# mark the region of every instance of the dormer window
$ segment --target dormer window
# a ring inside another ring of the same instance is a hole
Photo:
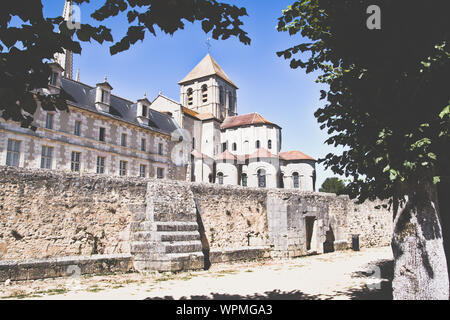
[[[111,90],[113,89],[109,83],[108,84],[107,79],[105,76],[104,82],[96,85],[96,96],[95,103],[98,110],[102,112],[109,113],[110,104],[111,96]]]
[[[145,93],[143,98],[137,101],[136,112],[135,110],[137,119],[140,124],[150,125],[150,122],[148,118],[150,118],[150,109],[151,103],[147,98],[146,94]]]
[[[146,106],[144,104],[142,107],[142,115],[143,117],[147,117],[147,110],[148,110]]]
[[[57,86],[58,79],[59,75],[60,74],[56,72],[52,72],[50,79],[50,84],[54,86]]]
[[[107,104],[108,102],[108,92],[106,90],[102,90],[102,94],[101,101],[102,103]]]
[[[202,88],[202,102],[205,103],[208,101],[208,90],[207,85],[203,85]]]

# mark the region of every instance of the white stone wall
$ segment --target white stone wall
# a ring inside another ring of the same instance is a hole
[[[227,143],[228,147],[228,150],[234,154],[239,155],[252,154],[257,150],[255,141],[260,140],[260,147],[267,149],[273,154],[278,154],[281,149],[281,130],[273,126],[259,125],[255,126],[232,128],[223,131],[221,135],[221,143]],[[237,150],[235,151],[232,149],[233,143],[237,143]],[[268,141],[272,140],[272,148],[268,149]]]
[[[299,173],[299,189],[305,191],[314,191],[313,179],[314,179],[315,164],[314,161],[308,161],[306,160],[302,162],[298,161],[286,164],[281,166],[281,171],[283,174],[284,188],[287,189],[294,188],[294,182],[293,177],[294,173]]]

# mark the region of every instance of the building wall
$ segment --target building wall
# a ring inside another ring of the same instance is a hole
[[[217,76],[211,76],[202,78],[183,84],[180,89],[180,100],[182,105],[199,113],[211,113],[220,120],[224,120],[229,115],[230,105],[233,109],[232,114],[237,113],[237,96],[235,88]],[[202,97],[202,88],[203,84],[207,86],[208,99],[207,102],[203,102]],[[188,90],[193,90],[193,101],[192,105],[189,105],[188,100]],[[222,88],[224,95],[223,104],[220,100],[220,91]]]
[[[170,176],[169,171],[176,171],[170,157],[172,145],[170,140],[170,136],[149,130],[78,108],[70,107],[70,112],[54,112],[53,129],[46,129],[45,125],[47,112],[40,109],[35,114],[33,124],[37,127],[36,131],[22,128],[15,123],[0,120],[0,165],[6,165],[8,139],[20,140],[20,167],[41,168],[41,158],[42,146],[54,147],[53,152],[51,169],[71,171],[71,156],[73,151],[81,153],[80,172],[97,173],[97,156],[105,157],[105,174],[112,175],[119,175],[119,161],[127,161],[127,176],[139,176],[141,164],[146,166],[146,177],[156,177],[156,168],[162,168],[165,172],[165,177],[175,179],[181,174]],[[74,134],[75,121],[81,121],[81,132],[79,137]],[[100,127],[105,127],[105,142],[99,141],[99,133]],[[127,147],[121,146],[121,134],[127,134]],[[163,155],[158,155],[158,146],[161,142],[163,146]],[[145,151],[141,151],[141,139],[145,139]]]
[[[273,126],[259,125],[257,126],[253,126],[225,129],[221,135],[221,143],[227,143],[228,147],[228,150],[234,154],[239,155],[252,154],[257,150],[255,141],[260,140],[260,146],[268,150],[274,154],[278,154],[281,149],[281,130]],[[272,140],[272,149],[268,148],[268,140]],[[237,143],[237,150],[233,151],[232,147],[233,143]]]
[[[110,177],[102,175],[80,174],[31,169],[19,169],[1,166],[0,174],[0,260],[24,260],[71,255],[130,253],[130,224],[143,212],[146,217],[146,208],[151,208],[160,221],[183,221],[188,213],[191,221],[193,212],[197,211],[204,228],[209,249],[228,248],[232,249],[248,246],[270,246],[276,255],[287,256],[297,256],[307,253],[307,221],[314,221],[310,249],[322,253],[328,232],[332,229],[336,246],[340,240],[349,243],[352,234],[359,234],[361,247],[385,246],[390,243],[392,231],[392,212],[382,208],[375,208],[382,202],[367,202],[359,206],[346,196],[290,190],[248,188],[129,177]]]
[[[90,255],[95,253],[102,254],[130,253],[129,226],[134,210],[134,205],[145,205],[146,183],[144,179],[111,177],[100,175],[79,175],[70,173],[40,170],[16,169],[9,167],[0,167],[0,260],[23,260],[63,256]]]

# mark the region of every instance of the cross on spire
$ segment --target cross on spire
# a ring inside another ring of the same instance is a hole
[[[210,50],[212,46],[211,43],[211,38],[208,37],[206,41],[206,42],[208,53],[210,53]]]

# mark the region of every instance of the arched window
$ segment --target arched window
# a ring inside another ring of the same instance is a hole
[[[194,105],[193,104],[193,89],[191,88],[190,87],[187,91],[187,104],[190,106]]]
[[[247,154],[249,153],[249,141],[244,141],[244,153]]]
[[[232,145],[232,150],[235,151],[237,150],[237,145],[238,144],[234,143]]]
[[[243,187],[247,187],[247,174],[243,173],[241,177],[242,181],[241,184]]]
[[[217,175],[218,179],[218,183],[221,185],[223,185],[224,181],[223,179],[224,177],[223,173],[219,172]]]
[[[257,171],[258,179],[258,187],[263,188],[267,187],[266,186],[266,174],[265,170],[261,169]]]
[[[260,147],[260,140],[257,140],[255,145],[258,150]]]
[[[202,94],[202,102],[205,103],[208,101],[208,89],[206,84],[205,84],[201,86]]]
[[[272,149],[272,140],[268,140],[268,149]]]
[[[280,173],[279,180],[280,178],[279,183],[279,188],[284,188],[284,174],[282,173]]]
[[[225,104],[225,97],[224,88],[221,86],[219,90],[220,90],[220,93],[219,98],[220,96],[219,100],[220,98],[220,104],[223,105]]]
[[[228,95],[229,103],[229,113],[232,114],[234,113],[234,100],[231,92],[230,91]]]
[[[296,172],[294,172],[293,175],[293,187],[295,188],[299,188],[299,174]]]

